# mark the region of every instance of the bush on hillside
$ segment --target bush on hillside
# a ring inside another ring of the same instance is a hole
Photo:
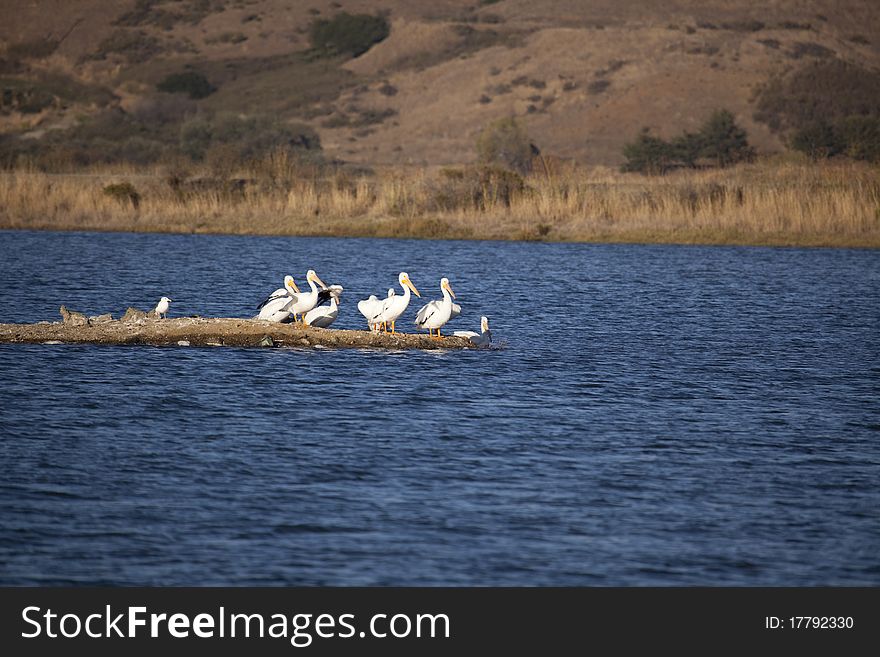
[[[792,149],[803,153],[812,159],[818,159],[830,157],[841,152],[841,148],[838,136],[831,125],[825,121],[818,121],[794,131],[789,143]]]
[[[624,145],[623,154],[626,160],[621,170],[625,172],[639,172],[651,174],[661,174],[671,169],[683,167],[693,168],[702,163],[723,167],[742,161],[750,161],[754,156],[754,150],[748,143],[746,131],[736,124],[733,114],[726,110],[718,110],[711,115],[696,134],[686,132],[669,142],[650,134],[649,129],[644,129],[634,141]]]
[[[214,150],[214,158],[220,152],[225,160],[234,159],[242,163],[280,149],[295,155],[300,158],[321,161],[321,144],[317,133],[307,126],[283,124],[266,117],[241,117],[237,115],[221,115],[214,118],[196,117],[184,122],[181,127],[179,144],[182,151],[194,160],[203,160],[209,151]]]
[[[651,135],[648,129],[644,128],[635,140],[624,145],[623,154],[627,161],[620,168],[624,172],[637,172],[655,175],[663,174],[673,166],[676,160],[672,145],[661,138]]]
[[[844,119],[836,127],[845,154],[854,159],[867,161],[876,163],[880,162],[880,116],[855,116]]]
[[[857,160],[863,160],[876,163],[880,161],[880,117],[852,116],[832,124],[822,121],[811,124],[795,131],[788,143],[792,149],[804,153],[812,159],[823,159],[842,154]]]
[[[380,15],[373,16],[366,14],[350,14],[346,12],[342,12],[330,19],[317,19],[310,26],[310,41],[315,52],[323,56],[332,56],[345,55],[356,57],[364,53],[373,45],[387,38],[390,32],[390,28],[386,18]]]
[[[823,121],[832,124],[852,116],[877,116],[880,111],[880,71],[867,69],[841,60],[818,62],[803,67],[784,77],[775,78],[768,83],[758,95],[755,119],[767,124],[773,131],[786,133],[805,128]]]
[[[205,98],[217,90],[207,79],[203,74],[193,71],[187,71],[180,73],[170,74],[157,84],[157,90],[162,92],[171,93],[185,93],[192,99],[198,99]]]
[[[476,147],[479,162],[484,165],[503,167],[524,174],[530,170],[532,158],[537,152],[537,148],[530,142],[528,135],[521,123],[515,117],[507,117],[492,122],[483,129],[477,138]]]

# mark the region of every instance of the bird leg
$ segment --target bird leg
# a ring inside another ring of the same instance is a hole
[[[392,330],[392,334],[395,334],[395,321],[392,321],[391,324]]]

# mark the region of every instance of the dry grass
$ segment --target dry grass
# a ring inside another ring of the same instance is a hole
[[[680,172],[661,177],[617,173],[610,170],[557,167],[558,171],[540,169],[507,199],[480,185],[479,178],[464,170],[456,177],[425,171],[388,171],[369,177],[354,177],[341,171],[330,175],[275,157],[240,175],[248,182],[241,188],[211,179],[192,179],[173,185],[163,172],[131,169],[56,175],[24,170],[0,173],[0,228],[256,234],[532,240],[880,247],[880,168],[850,163],[815,164],[798,161],[769,161],[722,170]],[[102,191],[108,184],[130,182],[139,195],[138,203]]]

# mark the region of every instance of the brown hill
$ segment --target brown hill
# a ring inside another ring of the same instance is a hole
[[[782,150],[781,138],[753,118],[757,92],[769,79],[813,62],[839,58],[873,71],[880,68],[880,5],[859,0],[674,0],[660,3],[643,0],[546,0],[443,0],[426,3],[407,0],[286,2],[281,0],[144,0],[108,3],[95,0],[0,0],[0,87],[4,88],[0,128],[6,137],[41,138],[83,123],[114,106],[161,125],[160,138],[176,141],[182,119],[196,112],[230,112],[240,115],[264,115],[315,128],[329,157],[371,165],[434,165],[472,161],[476,134],[491,120],[510,115],[521,117],[533,141],[546,153],[592,164],[619,165],[622,145],[647,125],[662,137],[697,129],[714,108],[730,109],[760,153]],[[309,53],[308,27],[315,20],[343,12],[387,15],[391,34],[357,58],[319,59]],[[205,98],[169,107],[155,87],[167,74],[192,69],[203,72],[218,90]]]

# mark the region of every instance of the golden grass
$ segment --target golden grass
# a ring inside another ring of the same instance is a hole
[[[722,170],[682,171],[659,177],[623,174],[607,169],[558,168],[537,171],[506,201],[484,188],[478,197],[429,171],[387,171],[368,177],[352,177],[343,173],[327,176],[276,157],[260,164],[259,169],[240,172],[247,182],[242,189],[230,189],[218,182],[175,186],[158,170],[117,169],[55,175],[25,170],[0,172],[0,228],[257,234],[575,241],[880,247],[880,168],[845,162],[766,161]],[[107,184],[129,181],[141,196],[138,206],[102,193]]]

